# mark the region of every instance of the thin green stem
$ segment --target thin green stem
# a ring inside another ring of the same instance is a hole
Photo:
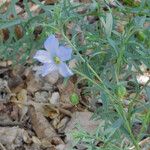
[[[72,43],[66,36],[63,31],[62,34],[65,39],[68,43],[75,51],[77,54],[81,59],[84,63],[87,63],[87,67],[91,70],[100,83],[99,85],[96,81],[95,81],[91,79],[91,78],[80,72],[76,70],[74,70],[76,73],[82,76],[86,79],[88,80],[99,87],[99,88],[107,93],[112,101],[115,105],[113,106],[115,107],[117,111],[120,116],[121,117],[125,120],[125,124],[132,140],[137,150],[140,150],[139,146],[132,132],[129,121],[128,120],[124,111],[123,111],[124,109],[120,101],[119,102],[115,96],[111,94],[110,90],[108,90],[108,89],[105,85],[102,80],[99,76],[94,70],[88,62],[86,62],[86,61],[78,51],[74,45]],[[118,107],[114,102],[118,102],[116,103],[120,105],[119,106],[121,109],[118,109]],[[121,55],[122,57],[122,53],[125,51],[123,49]],[[119,68],[120,66],[120,62],[119,63]],[[120,61],[120,59],[118,60]]]

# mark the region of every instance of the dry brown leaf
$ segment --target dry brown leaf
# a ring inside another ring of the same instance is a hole
[[[63,131],[66,127],[66,126],[70,119],[69,117],[64,117],[57,125],[57,129],[59,133],[63,132]]]
[[[50,141],[53,139],[51,138],[57,137],[57,135],[55,131],[50,124],[46,119],[41,112],[37,111],[32,107],[30,107],[29,112],[29,116],[30,114],[32,126],[37,135],[39,139],[48,139],[46,140]]]
[[[79,124],[85,131],[90,132],[94,131],[99,124],[100,123],[99,121],[95,121],[91,119],[91,118],[93,114],[93,113],[86,111],[88,112],[76,112],[72,114],[72,116],[71,120],[68,124],[65,130],[66,133],[71,131],[75,129],[76,129],[76,125]]]
[[[43,84],[40,78],[37,77],[33,75],[31,75],[29,79],[29,81],[28,79],[26,85],[27,83],[27,91],[33,94],[40,89],[41,89],[41,88]]]
[[[53,124],[51,125],[55,128],[53,129],[57,129],[57,126],[60,121],[61,117],[61,115],[59,115],[59,116],[53,119],[51,123]]]
[[[0,79],[0,102],[6,103],[9,102],[12,95],[12,94],[8,86],[8,85],[7,81],[6,81],[2,79]]]
[[[28,111],[28,107],[24,105],[23,104],[24,103],[28,102],[27,101],[27,91],[24,89],[22,89],[17,95],[17,97],[18,101],[22,103],[22,104],[21,104],[18,104],[18,105],[21,109],[22,112],[21,119],[22,120],[24,116],[27,112]]]
[[[32,136],[32,141],[36,144],[41,145],[41,143],[40,139],[35,136]]]
[[[12,120],[17,120],[18,122],[19,118],[19,107],[17,105],[13,105],[12,110],[10,114],[10,116]]]
[[[74,91],[74,84],[69,80],[67,83],[67,85],[62,84],[58,85],[59,90],[61,94],[61,97],[60,98],[62,102],[67,103],[72,103],[70,101],[70,97],[71,95]]]
[[[59,113],[60,114],[58,109],[56,108],[51,107],[47,106],[43,106],[43,111],[41,111],[42,113],[45,117],[49,117],[49,118],[53,119],[57,117],[58,117]]]
[[[2,104],[0,110],[0,123],[2,126],[8,123],[12,122],[13,119],[14,121],[17,120],[19,120],[19,110],[17,106],[12,104],[13,103],[4,103],[6,104]]]
[[[8,85],[11,90],[13,93],[18,93],[23,87],[24,89],[25,84],[24,86],[24,82],[22,78],[22,72],[24,71],[24,67],[20,65],[17,65],[14,69],[9,71]]]
[[[27,91],[24,89],[22,89],[17,95],[18,102],[19,100],[22,104],[23,103],[27,102]],[[22,107],[21,103],[20,105],[19,103],[19,107]]]
[[[66,116],[64,118],[64,115],[60,115],[59,116],[53,119],[52,121],[52,125],[56,130],[57,128],[58,133],[62,133],[64,130],[66,126],[70,119],[70,118]],[[61,117],[63,116],[63,118]]]

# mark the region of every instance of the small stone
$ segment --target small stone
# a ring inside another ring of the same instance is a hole
[[[24,143],[21,142],[25,142],[27,141],[23,141],[25,140],[23,139],[28,140],[26,139],[30,140],[30,138],[28,134],[25,130],[18,127],[0,127],[0,143],[4,145],[5,145],[7,150],[9,149],[14,150],[14,147],[20,146]],[[28,137],[25,137],[26,136]]]
[[[65,144],[60,144],[56,146],[56,150],[65,150]]]
[[[12,65],[12,61],[8,60],[7,62],[7,66],[8,66]]]
[[[143,85],[147,83],[150,78],[149,76],[144,75],[140,75],[136,77],[138,78],[137,79],[138,83]]]
[[[22,8],[20,6],[16,5],[15,4],[15,9],[17,14],[19,14],[22,10]]]
[[[50,102],[52,104],[58,104],[60,100],[60,96],[58,92],[54,92],[51,97]]]
[[[0,67],[6,67],[7,65],[6,61],[0,61]]]
[[[42,92],[36,92],[35,95],[35,101],[40,102],[48,102],[49,93],[45,91],[40,91]]]
[[[52,85],[48,83],[44,83],[44,84],[41,88],[41,90],[44,90],[49,92],[50,94],[53,90],[53,86]]]
[[[58,80],[59,79],[59,75],[58,72],[55,72],[48,74],[45,78],[46,81],[51,84],[55,84]]]
[[[102,104],[103,102],[101,98],[100,97],[97,101],[97,102]]]

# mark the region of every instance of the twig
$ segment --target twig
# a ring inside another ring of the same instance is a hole
[[[139,142],[138,145],[142,147],[146,144],[149,144],[150,142],[150,137],[147,138]],[[135,148],[135,146],[134,146],[130,148],[128,149],[130,150],[134,150]]]
[[[62,108],[58,108],[59,111],[64,114],[70,117],[72,116],[72,113],[69,111]]]
[[[2,150],[6,150],[6,149],[2,144],[1,142],[0,144],[0,148],[2,148]]]

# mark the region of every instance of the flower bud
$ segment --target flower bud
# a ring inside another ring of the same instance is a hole
[[[116,94],[119,98],[123,98],[126,94],[127,93],[126,88],[122,85],[118,85],[115,92],[116,92]]]
[[[70,100],[73,105],[77,105],[79,102],[79,97],[76,93],[72,93],[70,97]]]

